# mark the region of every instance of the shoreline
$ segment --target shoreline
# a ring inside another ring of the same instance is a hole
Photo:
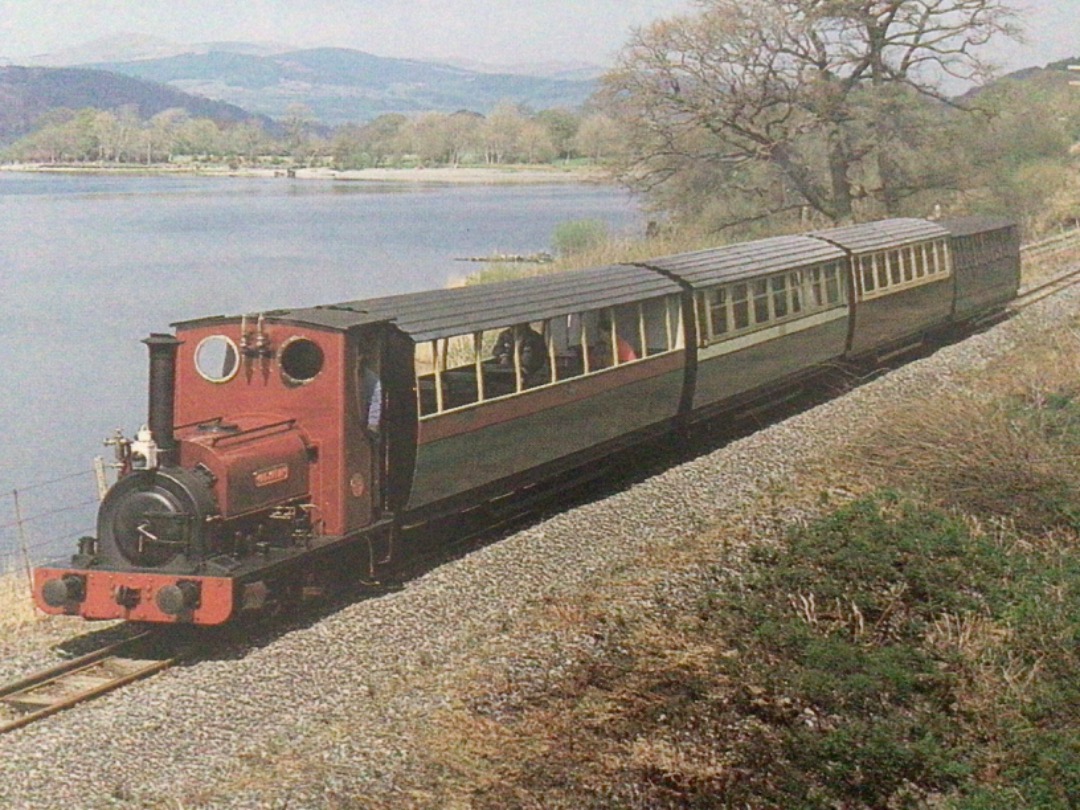
[[[602,169],[519,167],[490,167],[382,168],[337,171],[329,168],[300,168],[293,170],[282,168],[245,167],[234,169],[220,165],[191,166],[153,165],[142,167],[137,165],[103,166],[57,165],[33,163],[0,163],[0,172],[135,175],[177,175],[203,177],[231,177],[251,179],[284,179],[312,181],[367,182],[419,184],[606,184],[614,182],[610,175]]]

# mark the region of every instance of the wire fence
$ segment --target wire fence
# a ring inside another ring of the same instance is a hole
[[[1034,242],[1027,243],[1021,246],[1021,252],[1026,256],[1038,255],[1049,252],[1055,252],[1060,250],[1071,249],[1080,245],[1080,228],[1063,229],[1058,233]]]
[[[17,487],[0,496],[0,573],[9,573],[23,569],[29,579],[31,567],[51,556],[56,556],[71,550],[77,537],[93,533],[97,503],[97,473],[95,469],[88,469]]]

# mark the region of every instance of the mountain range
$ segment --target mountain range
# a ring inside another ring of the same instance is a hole
[[[448,64],[420,60],[383,57],[345,48],[296,49],[280,43],[209,43],[182,45],[139,35],[126,35],[23,61],[35,66],[93,69],[165,85],[193,95],[231,104],[257,114],[282,119],[293,105],[304,104],[318,122],[329,125],[370,120],[383,113],[452,112],[465,109],[486,114],[504,100],[539,109],[580,106],[596,89],[595,78],[604,70],[598,66],[574,65],[513,66],[500,73],[500,67],[468,62]]]

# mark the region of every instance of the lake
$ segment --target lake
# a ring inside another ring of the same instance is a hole
[[[89,472],[93,456],[103,454],[102,439],[119,426],[130,436],[146,419],[147,352],[139,340],[182,319],[320,304],[442,287],[479,266],[456,258],[549,251],[556,225],[569,220],[594,219],[608,222],[613,232],[641,232],[644,217],[633,199],[619,188],[593,185],[431,185],[260,178],[0,173],[0,322],[3,430],[0,434],[0,570],[13,560],[12,550],[24,541],[36,557],[68,548],[72,536],[92,530],[94,483]],[[21,538],[15,521],[12,491],[18,489],[24,524]]]

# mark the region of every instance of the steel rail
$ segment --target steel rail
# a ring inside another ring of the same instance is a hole
[[[1048,280],[1021,289],[1014,300],[1009,306],[1010,311],[1019,311],[1063,290],[1080,283],[1080,266],[1077,266]]]
[[[78,704],[102,695],[166,669],[181,661],[190,651],[186,649],[174,654],[151,658],[135,658],[122,655],[163,634],[160,630],[152,629],[33,674],[0,687],[0,703],[5,704],[12,710],[25,712],[12,721],[0,723],[0,735],[19,729]]]

